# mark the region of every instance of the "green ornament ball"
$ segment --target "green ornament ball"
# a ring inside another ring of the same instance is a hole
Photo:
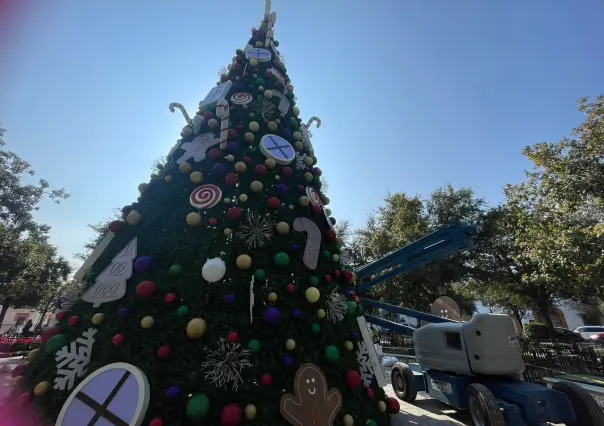
[[[347,304],[347,313],[351,315],[356,313],[357,305],[356,303],[352,301],[348,301]]]
[[[237,49],[236,52],[237,55],[242,56],[244,52],[243,51],[242,49]],[[274,45],[278,46],[277,44]]]
[[[187,405],[186,410],[187,416],[190,420],[197,421],[201,420],[206,415],[209,410],[210,406],[210,402],[208,397],[204,394],[197,394],[192,397],[189,401]]]
[[[331,253],[329,251],[325,250],[323,253],[324,257],[329,258],[331,258]]]
[[[310,281],[311,285],[316,287],[319,283],[319,279],[315,276],[311,276],[310,279]]]
[[[69,343],[67,335],[63,334],[57,334],[49,339],[45,344],[44,349],[47,354],[53,355],[60,349],[65,346]]]
[[[254,275],[255,279],[260,280],[264,280],[266,276],[265,271],[262,269],[257,269],[254,273]]]
[[[320,332],[320,326],[317,324],[315,323],[311,325],[311,331],[316,334]]]
[[[357,304],[357,314],[359,315],[363,315],[364,311],[364,306],[359,304],[358,306]]]
[[[365,426],[377,426],[377,424],[375,420],[371,419],[366,422]]]
[[[277,266],[282,267],[288,266],[290,261],[289,256],[284,252],[278,252],[274,257],[274,261]]]
[[[274,43],[277,48],[279,45],[279,41],[277,40],[273,40]]]
[[[176,312],[178,316],[182,317],[188,315],[189,311],[189,309],[188,307],[183,305],[178,308]]]
[[[171,265],[168,271],[169,275],[174,276],[178,276],[182,271],[182,267],[179,265],[178,265],[174,264],[176,265]]]
[[[261,347],[261,346],[260,342],[256,339],[252,339],[248,344],[248,348],[252,353],[256,353],[260,351]]]
[[[333,362],[339,361],[340,355],[339,351],[336,346],[330,345],[325,348],[325,357],[328,361]]]
[[[259,77],[255,80],[255,84],[258,86],[263,86],[265,85],[265,81],[264,78],[260,77]]]
[[[352,271],[353,271],[353,267],[351,265],[347,265],[346,264],[345,269]]]

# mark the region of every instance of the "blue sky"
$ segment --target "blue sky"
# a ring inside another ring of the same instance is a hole
[[[304,119],[317,115],[324,125],[312,132],[319,165],[327,178],[334,216],[361,226],[369,212],[378,206],[388,191],[427,195],[434,189],[449,182],[457,187],[471,186],[493,204],[501,200],[503,184],[517,182],[529,165],[520,154],[522,147],[542,140],[557,141],[581,121],[574,102],[580,97],[603,93],[604,56],[600,41],[604,7],[600,1],[514,0],[499,2],[479,0],[371,0],[272,0],[277,16],[276,30]],[[264,0],[202,1],[198,0],[148,1],[5,0],[0,9],[0,121],[7,130],[8,147],[32,163],[39,175],[71,193],[71,198],[59,206],[45,202],[37,217],[52,226],[52,240],[68,258],[92,236],[86,225],[111,215],[112,209],[136,200],[138,183],[148,180],[152,162],[170,151],[184,123],[180,114],[170,114],[168,104],[176,100],[192,112],[216,82],[218,68],[229,63],[236,49],[245,47],[252,26],[257,26],[263,15]]]

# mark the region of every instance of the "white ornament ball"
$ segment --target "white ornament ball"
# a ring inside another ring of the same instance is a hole
[[[211,283],[216,282],[222,279],[226,272],[226,265],[222,259],[215,257],[217,258],[210,259],[206,261],[202,268],[202,275],[205,280]]]
[[[216,128],[218,125],[218,121],[214,118],[212,118],[207,121],[208,126],[212,129]]]

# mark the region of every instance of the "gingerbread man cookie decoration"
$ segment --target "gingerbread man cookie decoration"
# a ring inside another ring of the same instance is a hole
[[[311,363],[307,363],[300,366],[296,372],[294,380],[294,394],[287,394],[283,395],[280,401],[280,411],[282,415],[288,422],[294,426],[332,426],[335,418],[342,404],[342,397],[340,392],[336,388],[328,389],[328,387],[325,376],[317,365]]]

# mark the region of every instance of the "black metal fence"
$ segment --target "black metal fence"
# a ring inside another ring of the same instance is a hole
[[[522,353],[526,366],[524,374],[524,379],[529,382],[543,384],[543,378],[568,374],[578,374],[604,377],[604,342],[592,342],[568,343],[544,341],[522,341]],[[381,332],[379,340],[385,354],[405,356],[408,361],[413,359],[415,352],[412,339],[407,336],[403,336],[393,332]]]

